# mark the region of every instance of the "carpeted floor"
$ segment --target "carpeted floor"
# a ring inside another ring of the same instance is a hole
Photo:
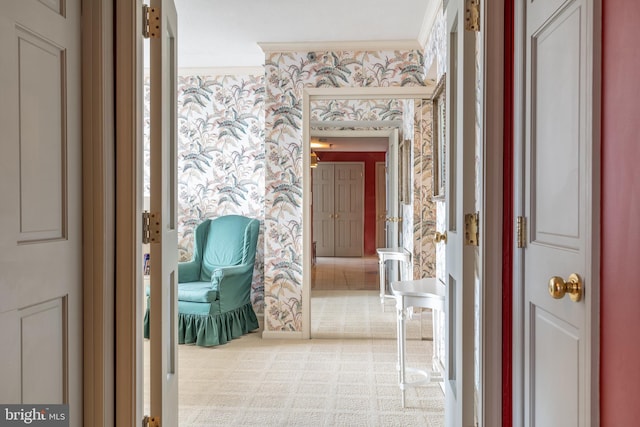
[[[380,427],[444,426],[444,396],[438,382],[407,389],[406,394],[406,408],[402,408],[396,365],[396,313],[393,299],[386,299],[384,313],[378,295],[376,259],[355,259],[327,260],[319,259],[311,302],[311,340],[262,340],[260,330],[218,347],[205,348],[188,345],[179,345],[179,411],[180,427],[210,426],[270,427],[275,426],[355,426]],[[407,366],[424,369],[432,367],[431,312],[426,312],[407,321]],[[149,358],[145,358],[145,376],[148,380]],[[148,410],[148,381],[145,382],[145,396]],[[145,354],[148,354],[148,341],[144,341]]]
[[[180,383],[180,426],[399,426],[442,426],[444,418],[444,399],[439,385],[435,383],[406,390],[407,407],[402,409],[396,369],[396,340],[358,339],[341,340],[319,339],[301,341],[283,340],[262,340],[259,333],[253,333],[225,345],[212,348],[181,346],[179,355]],[[412,340],[407,343],[407,361],[409,366],[428,367],[430,362],[431,341]]]
[[[343,290],[319,291],[313,290],[311,302],[311,338],[368,339],[396,339],[396,325],[397,317],[394,299],[385,299],[385,307],[383,312],[379,297],[379,291],[369,291],[363,290],[353,291]],[[432,318],[430,310],[423,313],[415,313],[412,319],[407,318],[405,322],[407,330],[407,339],[430,339],[432,335]]]

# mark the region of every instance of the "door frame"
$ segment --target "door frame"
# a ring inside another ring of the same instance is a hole
[[[115,198],[114,185],[116,177],[115,168],[115,121],[114,104],[115,100],[114,45],[114,0],[82,0],[82,27],[91,31],[82,31],[82,137],[83,191],[82,195],[83,245],[83,397],[83,425],[107,426],[120,425],[116,420],[116,371],[115,362],[116,358],[115,273]]]
[[[311,150],[310,145],[311,127],[310,112],[311,102],[315,100],[348,99],[429,99],[431,95],[427,87],[420,86],[412,87],[374,87],[304,88],[302,108],[303,114],[302,154],[303,186],[302,204],[303,208],[303,228],[302,232],[303,242],[302,273],[302,314],[303,324],[302,339],[311,339],[310,308],[311,284],[311,227],[311,177],[310,158]]]
[[[589,297],[584,299],[586,316],[587,371],[592,375],[586,379],[586,393],[589,398],[590,417],[587,425],[599,426],[600,416],[599,396],[600,392],[600,284],[601,225],[600,216],[601,192],[601,83],[602,0],[590,0],[592,8],[587,11],[588,26],[587,37],[592,37],[587,42],[591,49],[586,53],[592,57],[591,69],[586,72],[591,79],[588,97],[591,109],[587,114],[592,124],[590,157],[592,173],[590,181],[585,184],[591,190],[590,211],[585,214],[589,225],[591,235],[588,239],[586,251],[590,270],[588,275],[591,279],[587,289]],[[524,108],[526,85],[525,72],[526,44],[525,35],[526,23],[524,2],[514,1],[513,34],[505,37],[513,37],[514,44],[513,59],[514,72],[513,81],[513,219],[525,215],[525,184],[524,180],[525,166],[525,125]],[[513,314],[512,319],[512,391],[513,407],[512,421],[513,425],[524,425],[524,374],[524,312],[524,249],[517,250],[515,235],[511,242],[513,248],[512,279]]]

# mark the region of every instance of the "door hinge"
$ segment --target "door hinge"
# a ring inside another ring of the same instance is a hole
[[[156,417],[144,416],[142,423],[142,427],[159,427],[161,426],[159,417]]]
[[[479,221],[479,212],[475,212],[477,213],[465,214],[465,245],[472,246],[479,246],[479,229],[478,225]]]
[[[158,8],[152,8],[147,5],[143,5],[142,18],[143,19],[142,26],[142,32],[144,38],[160,38],[160,12]]]
[[[469,31],[478,32],[480,31],[480,0],[465,0],[465,30]]]
[[[142,244],[159,243],[161,234],[160,231],[160,215],[156,213],[151,213],[145,210],[142,214]]]
[[[518,216],[516,221],[516,237],[517,241],[516,244],[517,248],[524,248],[526,245],[526,218],[522,216]]]

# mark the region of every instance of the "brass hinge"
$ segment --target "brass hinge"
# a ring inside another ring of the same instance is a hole
[[[159,427],[161,426],[160,421],[160,417],[153,417],[145,416],[143,419],[142,426],[145,427]]]
[[[465,214],[465,244],[469,246],[479,246],[479,229],[478,225],[479,221],[479,212],[475,212],[477,213]]]
[[[159,243],[161,234],[160,231],[160,215],[156,213],[151,213],[145,210],[142,214],[142,244]]]
[[[522,216],[517,216],[516,229],[517,248],[524,248],[526,245],[526,218]]]
[[[160,12],[158,8],[152,8],[147,5],[143,5],[142,18],[143,19],[142,26],[142,32],[144,38],[160,38]]]
[[[465,0],[465,30],[469,31],[478,32],[480,31],[480,0]]]

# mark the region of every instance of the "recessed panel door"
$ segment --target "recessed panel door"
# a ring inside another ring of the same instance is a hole
[[[583,0],[565,1],[550,0],[542,2],[526,2],[526,69],[525,122],[525,214],[528,225],[528,242],[524,252],[524,326],[524,426],[582,426],[590,424],[589,379],[591,374],[587,333],[587,307],[591,302],[590,286],[592,281],[590,270],[592,156],[591,152],[592,136],[590,114],[592,56],[590,52],[589,20],[593,20],[591,1]]]
[[[82,274],[82,195],[81,29],[80,0],[57,0],[41,1],[5,0],[0,3],[0,92],[3,98],[0,107],[0,201],[0,343],[0,403],[69,404],[70,426],[83,425]]]

